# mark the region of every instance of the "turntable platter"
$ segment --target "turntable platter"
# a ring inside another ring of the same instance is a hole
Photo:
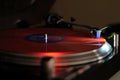
[[[20,64],[30,65],[34,65],[36,66],[40,65],[40,59],[45,56],[50,56],[55,58],[56,60],[56,66],[67,66],[71,65],[84,64],[98,61],[103,59],[107,56],[112,52],[112,48],[110,44],[108,44],[106,40],[103,37],[99,38],[93,38],[91,33],[82,30],[78,31],[70,29],[56,28],[29,28],[27,29],[14,29],[10,30],[0,31],[0,50],[1,60],[4,61]]]

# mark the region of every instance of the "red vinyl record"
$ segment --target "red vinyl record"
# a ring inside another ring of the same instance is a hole
[[[103,54],[100,49],[106,44],[110,46],[108,46],[108,51],[112,51],[111,50],[111,47],[103,37],[99,38],[94,38],[92,34],[90,32],[82,30],[78,30],[59,28],[28,28],[26,29],[15,29],[0,31],[0,51],[3,59],[3,61],[7,61],[15,63],[30,65],[39,65],[40,58],[47,56],[54,57],[56,60],[56,65],[59,66],[63,66],[81,64],[85,64],[93,61],[97,61],[98,59],[98,54],[103,55]],[[103,58],[109,54],[108,52],[107,52]],[[3,58],[4,57],[8,58],[7,59]],[[98,53],[97,55],[95,54]]]

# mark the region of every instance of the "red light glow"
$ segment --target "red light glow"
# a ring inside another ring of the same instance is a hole
[[[67,54],[70,54],[66,52],[34,52],[31,54],[34,54],[39,57],[49,57],[58,58]]]

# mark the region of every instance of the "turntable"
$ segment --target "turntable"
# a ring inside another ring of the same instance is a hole
[[[53,59],[53,63],[48,63],[47,65],[52,64],[53,69],[55,66],[55,72],[50,71],[49,75],[50,74],[54,74],[57,78],[61,78],[61,80],[72,80],[72,79],[75,75],[79,75],[81,74],[95,65],[101,64],[113,58],[115,54],[116,54],[115,49],[116,44],[112,44],[103,37],[102,36],[99,38],[95,38],[93,34],[85,30],[76,30],[69,28],[26,28],[24,29],[12,29],[8,30],[0,31],[0,57],[1,67],[1,71],[3,75],[9,75],[13,78],[12,79],[16,79],[20,78],[26,75],[28,80],[28,76],[31,80],[32,79],[30,75],[37,77],[39,80],[41,75],[43,76],[41,72],[45,72],[40,67],[44,65],[41,63],[43,59],[44,58],[49,61],[49,60]],[[113,39],[116,40],[116,38]],[[14,75],[14,78],[12,76]],[[55,64],[54,62],[55,59]]]

